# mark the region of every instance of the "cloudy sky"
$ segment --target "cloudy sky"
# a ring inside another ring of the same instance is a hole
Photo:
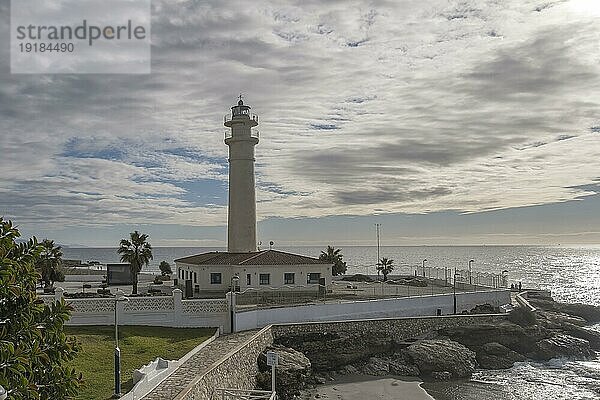
[[[383,244],[432,244],[555,243],[600,244],[600,2],[596,0],[458,0],[284,1],[153,0],[151,75],[10,75],[8,0],[0,0],[0,37],[7,39],[0,49],[0,214],[15,221],[25,234],[51,238],[68,245],[111,246],[134,228],[149,232],[154,245],[224,245],[227,197],[227,148],[223,142],[223,117],[241,92],[261,119],[256,169],[260,240],[286,244],[373,244],[375,223],[383,223]]]

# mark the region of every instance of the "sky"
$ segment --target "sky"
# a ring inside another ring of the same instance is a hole
[[[47,237],[67,246],[112,246],[134,229],[148,232],[154,246],[225,246],[228,169],[223,120],[240,93],[260,118],[260,142],[256,148],[258,240],[284,245],[375,245],[375,223],[381,223],[383,245],[537,244],[600,244],[600,3],[596,0],[540,0],[266,1],[154,0],[152,4],[152,72],[148,75],[106,74],[10,74],[8,0],[0,0],[0,53],[0,214],[18,224],[24,236]]]

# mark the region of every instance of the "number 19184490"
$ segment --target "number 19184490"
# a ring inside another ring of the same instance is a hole
[[[35,52],[33,53],[51,52],[72,53],[74,50],[74,43],[32,43],[28,42],[26,43],[19,43],[19,48],[22,53],[28,53]]]

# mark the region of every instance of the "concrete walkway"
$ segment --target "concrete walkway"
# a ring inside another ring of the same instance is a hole
[[[193,381],[197,377],[209,370],[211,366],[231,351],[244,343],[251,337],[257,333],[257,329],[233,334],[224,335],[219,337],[205,347],[180,366],[177,370],[162,382],[153,390],[142,398],[146,400],[160,400],[173,399]]]

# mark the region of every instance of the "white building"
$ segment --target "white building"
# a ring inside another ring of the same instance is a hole
[[[273,250],[264,250],[253,252],[240,253],[224,252],[211,252],[186,257],[175,260],[177,268],[177,277],[180,282],[191,281],[192,287],[195,293],[210,292],[224,292],[229,291],[232,284],[232,278],[237,275],[238,281],[234,285],[239,286],[239,290],[244,291],[250,289],[261,290],[271,290],[275,288],[298,291],[319,291],[319,285],[331,285],[332,270],[332,264],[321,261],[316,258]]]
[[[232,277],[237,276],[241,290],[249,289],[268,290],[274,288],[283,288],[287,290],[318,290],[319,285],[330,285],[332,277],[332,264],[321,261],[316,258],[273,250],[257,251],[256,226],[256,200],[255,196],[254,147],[259,141],[258,131],[252,131],[258,124],[258,116],[250,113],[250,107],[244,104],[240,96],[238,104],[231,108],[231,114],[224,117],[224,125],[232,130],[225,135],[225,142],[229,147],[229,187],[227,252],[212,252],[189,256],[175,260],[178,282],[183,286],[191,287],[195,292],[216,292],[229,291]]]

